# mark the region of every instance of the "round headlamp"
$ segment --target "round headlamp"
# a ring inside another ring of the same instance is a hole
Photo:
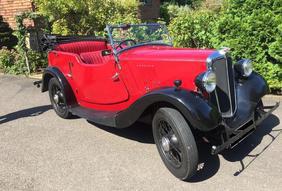
[[[235,70],[241,75],[241,76],[246,77],[250,76],[253,70],[252,63],[252,61],[248,59],[243,59],[239,61],[234,65]]]
[[[215,73],[211,71],[206,71],[208,72],[205,72],[199,75],[196,79],[196,83],[197,87],[203,91],[204,90],[209,93],[215,90],[216,86],[216,77]]]
[[[216,77],[215,73],[211,71],[208,71],[204,74],[203,79],[203,85],[206,91],[209,93],[213,91],[214,91],[214,90],[216,86]]]

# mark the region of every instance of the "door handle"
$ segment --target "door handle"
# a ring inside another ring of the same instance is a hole
[[[112,76],[112,80],[115,81],[119,80],[119,73],[117,72]]]
[[[71,78],[72,76],[72,71],[73,63],[71,62],[69,62],[69,73],[66,75]]]

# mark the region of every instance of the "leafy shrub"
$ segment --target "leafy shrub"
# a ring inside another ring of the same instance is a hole
[[[48,66],[47,57],[47,53],[40,53],[35,51],[29,50],[28,49],[27,55],[30,66],[30,69],[32,73],[40,72],[44,71],[42,70]]]
[[[139,23],[140,21],[137,16],[139,3],[138,2],[140,1],[132,0],[113,0],[115,1],[111,1],[109,5],[114,6],[115,10],[110,17],[110,14],[109,16],[102,27],[105,28],[103,27],[107,24],[115,24],[134,23]]]
[[[163,3],[160,8],[160,14],[162,19],[167,23],[168,23],[173,19],[178,16],[188,14],[191,12],[191,6],[187,5],[181,6],[176,4],[168,3]]]
[[[180,47],[188,47],[203,48],[207,48],[212,47],[212,41],[211,43],[212,33],[212,28],[213,24],[216,19],[216,17],[214,13],[210,11],[206,10],[200,10],[198,11],[190,11],[185,14],[181,14],[172,20],[169,26],[170,33],[172,36],[174,41],[174,45]]]
[[[208,48],[218,48],[227,46],[232,49],[232,55],[235,61],[241,58],[249,58],[253,60],[255,70],[264,76],[268,83],[271,90],[281,92],[282,90],[282,4],[282,0],[226,0],[221,9],[209,10],[203,8],[198,10],[192,10],[184,15],[179,14],[172,20],[169,26],[170,31],[174,39],[174,44],[181,47]]]
[[[162,3],[169,3],[179,5],[181,6],[186,5],[193,7],[196,7],[200,5],[204,0],[161,0]]]
[[[4,73],[16,74],[20,74],[24,73],[25,69],[24,63],[25,64],[24,58],[13,49],[11,50],[6,49],[8,48],[2,48],[4,49],[0,49],[0,65],[1,71],[2,69]]]
[[[0,50],[0,68],[4,73],[15,74],[27,74],[27,68],[25,60],[26,58],[15,50],[14,49],[8,50],[7,48],[3,48],[1,49]],[[46,54],[40,55],[42,54],[31,50],[30,49],[27,53],[27,57],[29,61],[30,65],[31,63],[30,68],[31,72],[36,72],[42,68],[47,66],[47,59]]]
[[[215,24],[214,31],[214,38],[212,39],[214,47],[218,48],[223,46],[227,46],[233,49],[232,53],[235,59],[244,58],[249,58],[253,60],[255,69],[265,77],[271,89],[281,91],[282,87],[282,58],[281,38],[282,32],[281,28],[282,20],[282,0],[228,0],[226,3],[225,8]]]
[[[282,25],[281,23],[278,27],[278,32],[276,38],[276,40],[272,43],[270,44],[269,48],[269,52],[270,56],[271,56],[279,62],[282,63]]]
[[[205,0],[203,1],[202,1],[200,5],[201,7],[202,8],[215,11],[217,12],[220,11],[220,10],[222,7],[224,0]]]
[[[139,1],[133,0],[87,0],[83,1],[71,0],[67,1],[61,0],[52,0],[48,1],[44,0],[35,0],[39,12],[48,17],[50,22],[52,23],[52,32],[54,33],[66,35],[69,34],[92,34],[103,31],[105,27],[109,22],[114,23],[137,21],[137,10]]]

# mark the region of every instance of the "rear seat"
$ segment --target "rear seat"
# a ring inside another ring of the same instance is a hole
[[[59,45],[55,47],[55,50],[60,51],[68,52],[78,54],[80,55],[81,53],[90,52],[96,51],[103,50],[107,49],[107,45],[106,41],[78,41],[80,42],[75,42],[59,44]]]
[[[103,64],[107,62],[110,58],[110,56],[102,56],[102,55],[101,51],[93,51],[95,52],[91,52],[81,53],[80,56],[83,62],[85,62],[87,64]]]
[[[101,51],[104,50],[108,49],[108,46],[106,41],[80,41],[76,42],[73,42],[60,44],[54,48],[55,50],[60,51],[78,54],[81,58],[84,63],[89,64],[101,64],[105,63],[109,60],[109,56],[102,56]]]

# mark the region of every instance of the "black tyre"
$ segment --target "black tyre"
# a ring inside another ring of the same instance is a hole
[[[51,79],[50,79],[48,87],[50,100],[53,107],[53,108],[59,117],[66,119],[72,117],[72,115],[69,111],[68,107],[62,86],[57,79],[58,78],[53,78]]]
[[[160,155],[164,163],[170,172],[179,179],[186,180],[192,177],[196,173],[198,164],[198,152],[196,143],[194,137],[190,128],[188,124],[180,112],[175,109],[169,108],[160,108],[156,113],[153,119],[153,124],[152,122],[153,130],[153,134],[156,145]]]

